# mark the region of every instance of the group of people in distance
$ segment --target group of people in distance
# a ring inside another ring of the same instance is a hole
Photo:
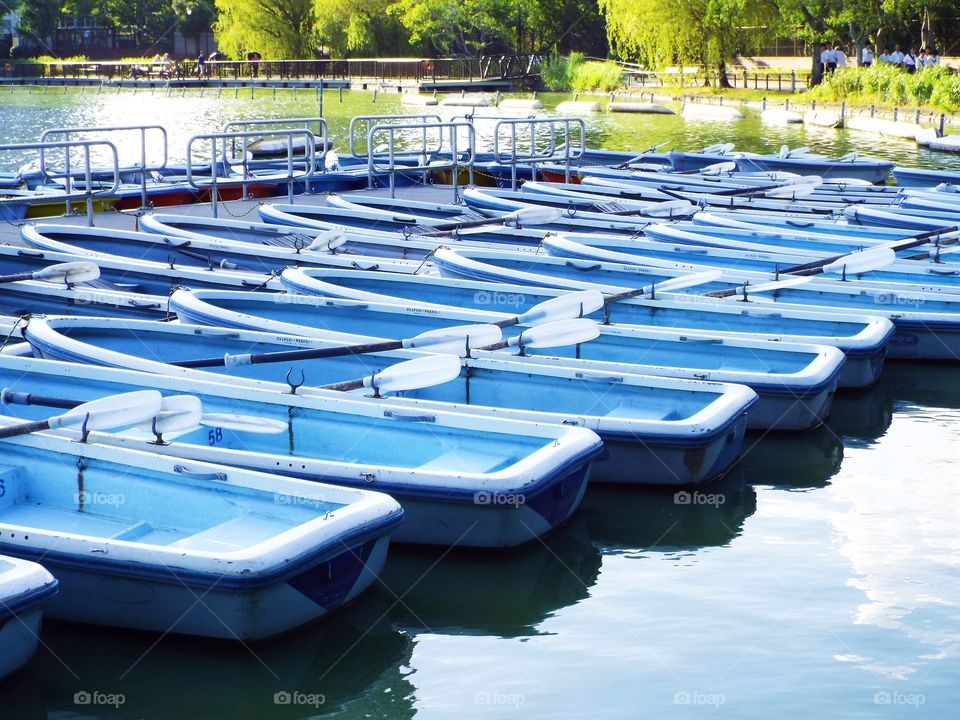
[[[873,49],[869,44],[862,48],[859,66],[864,67],[870,67],[875,62],[888,64],[900,67],[912,74],[925,67],[932,67],[940,64],[940,56],[935,48],[921,50],[919,56],[912,48],[906,53],[902,52],[898,44],[892,53],[885,49],[883,53],[875,57]],[[828,46],[821,52],[820,61],[824,69],[824,73],[828,73],[847,66],[847,56],[841,46],[838,44],[833,47]]]

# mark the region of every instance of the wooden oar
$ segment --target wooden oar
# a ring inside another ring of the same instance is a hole
[[[627,168],[630,165],[643,159],[647,154],[655,151],[669,144],[669,140],[668,142],[661,143],[650,147],[643,151],[638,155],[630,159],[612,167],[612,169],[616,169],[618,170]]]
[[[548,224],[558,221],[562,216],[562,211],[558,208],[542,206],[534,207],[522,208],[505,214],[481,219],[456,222],[441,223],[431,226],[429,231],[416,233],[421,237],[431,237],[449,234],[454,231],[470,228],[514,222],[518,228],[522,225],[531,225]]]
[[[344,392],[361,388],[370,388],[374,390],[374,397],[380,397],[380,392],[394,392],[429,387],[453,380],[459,375],[461,367],[460,359],[452,355],[436,354],[402,362],[374,374],[353,380],[322,386],[322,389],[340,391]]]
[[[285,431],[289,425],[285,422],[248,415],[211,413],[202,413],[202,406],[199,399],[190,395],[178,395],[162,397],[159,411],[155,418],[161,421],[162,432],[171,432],[175,426],[183,426],[178,429],[188,429],[195,426],[214,427],[252,433],[273,434]],[[47,396],[4,388],[0,393],[0,404],[35,405],[65,409],[72,409],[84,404],[81,400]],[[143,429],[153,430],[152,419],[137,425]],[[186,419],[191,419],[192,423],[186,423]]]
[[[708,270],[681,276],[664,281],[658,284],[656,283],[636,289],[608,295],[604,299],[605,305],[643,295],[650,294],[652,298],[656,291],[668,292],[708,283],[719,279],[724,275],[723,270]]]
[[[0,283],[7,283],[26,280],[41,280],[55,282],[63,282],[68,285],[92,281],[98,279],[100,275],[100,268],[92,262],[68,262],[51,265],[40,270],[6,275],[0,275]]]
[[[486,347],[476,349],[481,350],[497,350],[509,347],[515,347],[519,349],[521,356],[526,348],[549,348],[580,344],[596,338],[599,334],[599,326],[595,321],[585,318],[576,318],[533,326],[525,330],[520,334]]]
[[[81,404],[61,415],[51,417],[44,420],[0,428],[0,438],[7,438],[49,429],[55,429],[80,425],[84,431],[98,430],[138,424],[151,419],[159,413],[161,405],[161,394],[154,390],[142,390],[107,397]]]
[[[224,367],[282,362],[291,362],[404,349],[422,349],[443,354],[464,352],[467,346],[476,347],[498,342],[501,337],[501,328],[495,325],[478,324],[454,326],[428,331],[411,338],[341,346],[250,354],[227,355],[173,362],[175,366],[189,368]]]
[[[596,290],[584,290],[564,294],[539,303],[523,313],[494,323],[498,327],[505,328],[517,325],[537,325],[585,316],[603,307],[604,301],[602,293]]]

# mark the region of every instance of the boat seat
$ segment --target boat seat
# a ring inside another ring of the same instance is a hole
[[[605,414],[605,417],[612,418],[651,420],[676,420],[682,417],[675,409],[662,416],[659,411],[653,411],[640,405],[623,403],[615,407]]]
[[[219,552],[243,549],[290,529],[292,523],[282,522],[275,518],[250,514],[243,514],[183,538],[170,544],[170,547],[201,551]]]
[[[141,521],[120,531],[112,536],[113,539],[130,541],[139,539],[151,533],[154,529],[148,522]]]

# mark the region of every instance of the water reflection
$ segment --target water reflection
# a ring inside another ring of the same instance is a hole
[[[756,494],[737,473],[732,473],[723,479],[689,490],[608,486],[590,486],[580,511],[588,526],[591,538],[605,554],[640,551],[667,552],[725,545],[741,532],[745,519],[756,511]]]
[[[46,93],[18,88],[5,94],[0,110],[0,143],[35,141],[44,128],[103,125],[154,124],[162,117],[168,126],[172,159],[182,161],[187,139],[196,134],[219,130],[226,121],[251,118],[316,116],[320,110],[316,91],[258,91],[253,100],[246,91],[235,94],[231,89],[126,90],[101,92],[94,88],[73,88]],[[960,169],[960,157],[916,147],[914,143],[846,130],[834,130],[801,125],[773,126],[760,123],[757,109],[746,109],[746,119],[731,123],[692,122],[668,115],[614,114],[601,113],[586,117],[588,146],[620,150],[637,150],[663,142],[676,149],[695,149],[718,142],[734,142],[738,150],[771,152],[786,144],[792,147],[805,146],[816,152],[837,156],[855,150],[889,159],[898,164],[924,167]],[[328,90],[324,92],[323,109],[338,151],[346,152],[349,118],[359,115],[409,113],[411,108],[401,105],[397,93]],[[569,99],[567,94],[546,93],[539,95],[545,106],[544,114],[551,115],[558,102]],[[492,122],[480,120],[480,145],[489,146],[492,135]],[[445,120],[464,113],[468,107],[431,108]],[[0,169],[14,169],[27,160],[7,155],[0,157]],[[491,106],[477,115],[494,116],[499,112]],[[135,143],[125,143],[129,152],[138,159]]]
[[[823,425],[800,434],[784,434],[748,435],[745,441],[743,455],[732,473],[740,475],[745,483],[753,485],[768,485],[788,489],[805,489],[825,487],[833,476],[839,471],[843,457],[843,444],[835,429],[827,425]]]
[[[960,408],[960,367],[955,363],[927,363],[887,362],[884,372],[884,380],[890,394],[898,401],[904,401],[930,407],[947,408]]]
[[[391,601],[397,600],[390,616],[398,626],[430,633],[453,634],[479,634],[509,637],[536,635],[537,625],[559,609],[572,605],[588,597],[590,588],[596,583],[602,558],[591,543],[583,513],[578,513],[571,522],[541,541],[536,541],[508,554],[460,551],[444,552],[431,549],[402,548],[393,553],[382,575],[385,596]]]
[[[89,626],[49,622],[44,625],[43,646],[25,669],[0,686],[0,717],[21,720],[54,716],[94,718],[140,718],[148,720],[183,718],[258,720],[266,717],[292,720],[330,714],[364,717],[412,718],[413,688],[406,676],[415,643],[408,636],[393,629],[386,615],[389,605],[375,592],[327,620],[273,641],[254,644],[247,649],[239,644],[117,631]],[[123,694],[121,707],[74,702],[92,693]]]
[[[887,368],[877,384],[870,388],[858,391],[844,391],[836,396],[827,424],[836,434],[842,436],[850,447],[866,447],[881,438],[890,426],[893,414],[893,401],[888,388],[888,370]]]

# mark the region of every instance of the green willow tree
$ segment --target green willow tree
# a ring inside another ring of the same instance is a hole
[[[386,12],[395,0],[314,0],[316,23],[316,33],[322,46],[333,54],[340,56],[359,55],[402,55],[410,52],[409,34],[393,14]]]
[[[780,22],[779,6],[775,0],[599,0],[600,11],[606,19],[608,40],[614,53],[623,59],[641,62],[651,67],[682,64],[712,67],[718,71],[720,86],[728,86],[727,65],[745,45],[756,43],[779,28]]]
[[[244,57],[248,51],[259,51],[265,58],[288,59],[313,57],[318,44],[315,31],[316,19],[313,0],[215,0],[219,16],[213,28],[218,47],[230,57]]]

